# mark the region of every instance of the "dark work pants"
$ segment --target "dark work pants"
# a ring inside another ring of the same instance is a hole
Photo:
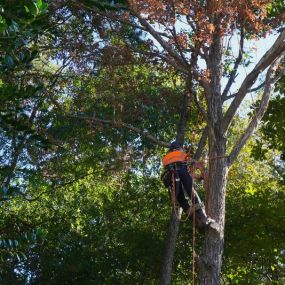
[[[175,188],[177,200],[185,213],[189,210],[190,206],[186,198],[185,197],[184,191],[185,191],[190,199],[191,199],[192,189],[192,178],[188,172],[187,166],[185,165],[180,165],[176,168],[175,175],[175,179],[179,178],[180,179],[179,183],[176,183],[176,187]],[[198,199],[195,194],[194,200],[194,204],[199,203]]]

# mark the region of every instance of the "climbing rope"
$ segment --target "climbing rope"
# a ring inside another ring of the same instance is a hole
[[[195,215],[196,211],[195,208],[193,212],[192,223],[192,285],[195,285],[195,260],[196,254],[195,250],[196,234]],[[193,183],[194,185],[194,177],[196,169],[196,164],[193,164],[192,169],[189,169],[190,174],[192,177],[192,185]],[[193,185],[192,186],[191,199],[192,204],[191,206],[195,205],[195,190],[193,186]],[[200,170],[202,176],[202,171],[200,168]]]
[[[195,211],[196,213],[195,209],[193,212],[192,221],[192,285],[196,284],[195,283],[195,259],[196,255],[195,248],[195,236],[196,232],[195,221]],[[191,198],[192,202],[192,206],[194,205],[195,201],[195,193],[194,189],[192,189]]]
[[[175,214],[176,218],[182,222],[186,222],[192,214],[192,284],[195,285],[195,260],[196,254],[195,250],[196,234],[195,216],[196,208],[195,199],[195,195],[196,191],[192,185],[191,198],[191,206],[187,213],[187,215],[185,219],[180,219],[178,212],[178,210],[179,206],[177,206],[176,199],[176,181],[175,172],[176,171],[172,170],[172,177],[171,198],[171,202],[173,210]],[[193,182],[194,180],[195,166],[194,164],[190,172],[188,173],[191,175]]]
[[[171,203],[173,211],[176,217],[176,219],[180,220],[179,219],[179,217],[177,209],[176,200],[176,189],[175,184],[176,186],[175,176],[175,172],[174,170],[170,170],[172,171],[172,177],[171,194]]]
[[[177,219],[182,222],[186,222],[192,214],[192,285],[195,285],[195,266],[196,252],[195,250],[196,234],[195,213],[197,209],[195,199],[196,191],[192,185],[191,198],[191,206],[188,211],[185,219],[181,219],[178,211],[179,207],[176,200],[177,191],[180,191],[176,187],[177,183],[176,182],[177,177],[175,177],[175,171],[176,170],[172,169],[172,184],[170,188],[172,209]],[[206,179],[203,165],[205,161],[197,161],[193,160],[188,169],[189,174],[192,178],[194,184],[195,174],[196,169],[200,170],[201,176],[204,180]],[[226,158],[229,156],[217,156],[206,159],[207,161]],[[208,186],[206,186],[204,181],[204,186],[206,191]],[[178,183],[182,186],[183,187],[182,183]],[[200,202],[199,203],[199,207],[201,207]]]
[[[177,209],[181,208],[177,205],[176,197],[177,193],[176,188],[175,171],[173,169],[172,172],[172,178],[171,195],[171,203],[174,214],[175,212],[175,217],[182,222],[186,222],[192,214],[193,213],[195,213],[195,207],[193,207],[194,204],[192,203],[191,207],[187,213],[186,217],[183,219],[181,219],[179,215],[179,210]],[[191,194],[191,196],[193,192],[195,190],[193,189]]]

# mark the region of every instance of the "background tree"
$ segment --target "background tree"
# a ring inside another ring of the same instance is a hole
[[[122,283],[156,283],[160,257],[151,261],[153,250],[161,257],[163,246],[162,240],[167,208],[158,198],[167,196],[158,185],[158,174],[162,147],[167,147],[172,138],[194,142],[199,158],[207,135],[211,187],[206,191],[207,212],[220,223],[220,231],[207,231],[200,262],[202,284],[218,284],[223,250],[226,173],[265,111],[272,86],[279,77],[276,63],[285,48],[282,29],[275,43],[248,75],[236,93],[232,86],[239,68],[244,62],[244,42],[281,27],[279,16],[283,9],[279,2],[227,3],[209,1],[201,2],[140,1],[124,2],[59,1],[49,5],[49,17],[45,27],[28,46],[36,45],[38,58],[25,72],[21,82],[26,91],[32,81],[34,89],[28,101],[17,100],[22,112],[31,122],[32,108],[24,109],[38,101],[40,108],[35,110],[33,125],[27,125],[31,131],[18,130],[19,120],[14,120],[3,134],[6,157],[3,161],[3,186],[18,195],[3,202],[3,233],[12,236],[36,229],[38,238],[25,252],[28,258],[25,263],[5,258],[7,282],[48,282],[54,284],[65,282],[83,284],[98,283],[113,284],[117,275]],[[244,135],[231,137],[233,117],[243,99],[266,68],[268,68],[259,103],[255,108]],[[171,266],[175,247],[167,245],[168,269],[165,283],[169,282],[171,271],[177,284],[189,280],[187,259],[189,255],[187,225],[184,234],[178,242],[178,255]],[[224,43],[234,32],[241,38],[238,54]],[[169,235],[175,241],[178,230],[178,221],[173,217]],[[227,268],[227,280],[231,280],[232,266]],[[228,79],[222,92],[221,81],[223,76]],[[7,231],[7,225],[15,223],[13,231]],[[142,256],[141,248],[146,246],[149,250]],[[9,78],[14,84],[18,81],[10,74]],[[9,108],[7,98],[3,112]],[[93,273],[90,265],[96,266],[97,270]],[[13,92],[6,91],[10,99]],[[159,214],[154,221],[153,212]],[[283,251],[277,247],[278,256]],[[236,265],[241,260],[232,259]],[[233,99],[230,104],[225,103],[228,99]],[[268,262],[267,269],[259,272],[268,273]]]
[[[189,92],[193,94],[193,89],[202,89],[201,96],[196,98],[196,103],[204,117],[208,127],[209,165],[209,176],[210,186],[207,191],[206,202],[207,213],[219,223],[220,229],[219,233],[212,230],[207,231],[203,250],[198,262],[200,269],[200,284],[219,284],[224,238],[225,194],[228,167],[232,165],[241,149],[253,132],[265,112],[272,90],[273,85],[279,77],[277,70],[282,55],[284,51],[284,32],[281,31],[272,47],[261,59],[243,81],[237,92],[229,93],[238,71],[238,67],[242,64],[244,52],[244,41],[266,34],[271,30],[281,27],[280,14],[280,3],[272,3],[268,1],[246,2],[241,3],[217,1],[194,2],[152,1],[128,1],[125,7],[126,13],[114,13],[107,11],[103,16],[121,23],[126,21],[131,25],[148,33],[148,39],[149,47],[146,52],[166,64],[172,66],[183,76],[187,86],[191,86]],[[248,125],[231,150],[227,151],[227,134],[234,116],[244,98],[258,78],[258,76],[268,68],[264,85],[263,96]],[[223,55],[227,48],[224,42],[228,35],[237,33],[240,39],[238,55],[232,55],[232,67],[228,73],[224,68],[224,62]],[[228,79],[223,91],[221,82],[224,75]],[[197,64],[198,58],[205,63],[206,68],[202,68]],[[232,102],[226,107],[225,102],[232,97]],[[99,12],[95,9],[91,8],[95,14]],[[204,100],[207,109],[202,106]]]

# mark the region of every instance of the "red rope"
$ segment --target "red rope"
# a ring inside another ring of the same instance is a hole
[[[179,220],[180,218],[177,212],[176,199],[176,187],[174,170],[172,170],[172,179],[171,196],[171,202],[173,210],[177,219]]]
[[[193,211],[192,224],[192,285],[195,285],[195,254],[196,256],[195,249],[195,236],[196,232],[195,223],[195,214],[196,210],[195,207]],[[190,206],[194,207],[195,203],[195,191],[193,186],[192,185],[191,199],[192,205]],[[193,171],[190,175],[193,177],[194,177],[195,171],[195,165],[194,163],[192,170]],[[192,183],[194,183],[194,179],[192,177]]]
[[[195,235],[196,231],[195,224],[195,208],[193,212],[192,233],[192,285],[196,284],[195,283],[195,255],[196,257],[195,248]],[[194,193],[194,189],[192,189],[192,207],[194,204],[195,195]]]

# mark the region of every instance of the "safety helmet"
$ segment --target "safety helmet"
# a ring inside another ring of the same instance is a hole
[[[171,141],[170,150],[170,151],[174,151],[173,150],[181,148],[181,146],[177,141],[173,141],[172,143]]]

